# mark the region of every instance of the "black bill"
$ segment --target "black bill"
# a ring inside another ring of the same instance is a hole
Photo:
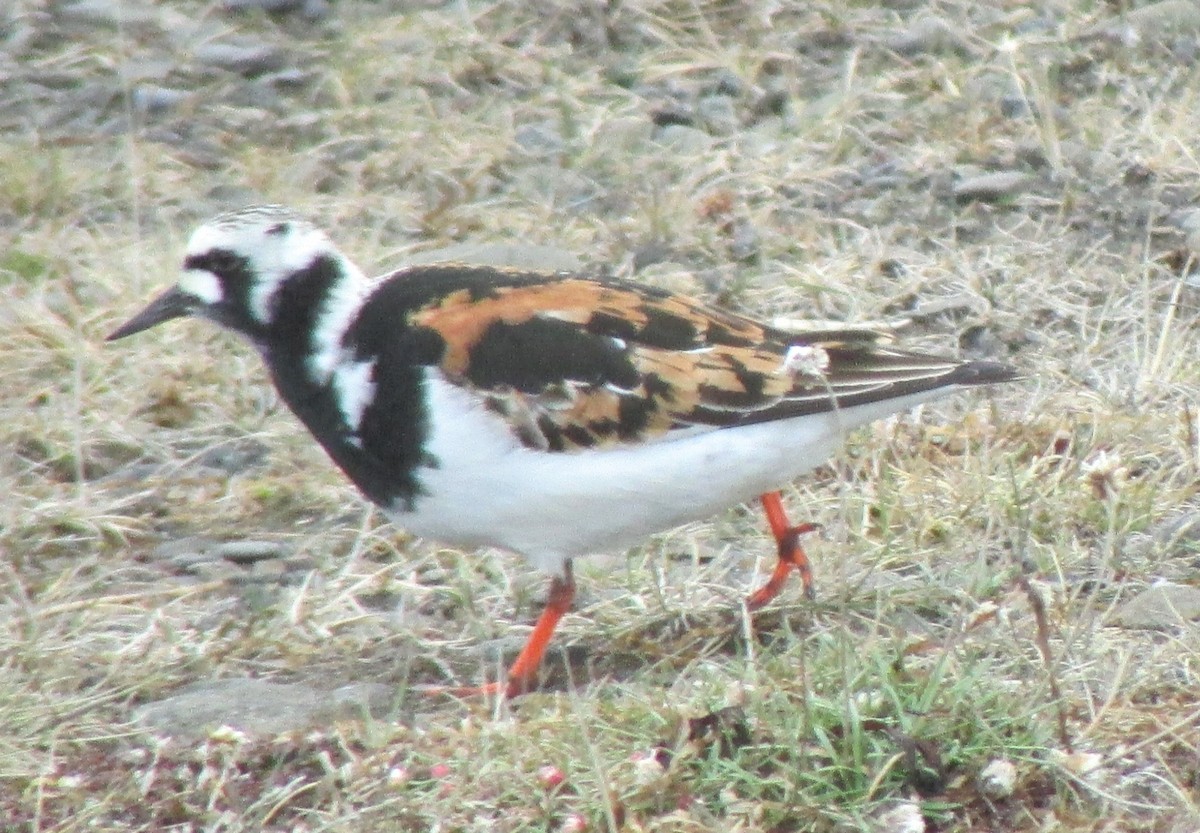
[[[196,299],[176,287],[172,287],[157,297],[140,312],[124,324],[107,336],[107,341],[117,340],[143,331],[169,320],[191,314],[195,306]]]

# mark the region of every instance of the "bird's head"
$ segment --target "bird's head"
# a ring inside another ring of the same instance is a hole
[[[177,317],[196,316],[207,318],[258,341],[265,341],[281,315],[280,307],[285,298],[299,295],[302,302],[310,293],[315,274],[327,290],[331,274],[339,273],[344,260],[324,232],[287,208],[276,206],[258,206],[220,215],[198,227],[189,240],[179,282],[155,298],[144,309],[108,336],[109,341],[127,337]]]

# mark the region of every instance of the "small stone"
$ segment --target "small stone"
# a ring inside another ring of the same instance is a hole
[[[246,77],[254,77],[270,72],[281,70],[286,62],[282,50],[266,43],[254,43],[240,44],[215,42],[202,45],[196,49],[194,56],[197,61],[203,64],[234,72]]]
[[[743,219],[734,220],[732,239],[730,245],[730,254],[736,261],[744,262],[753,260],[759,256],[761,243],[760,236],[756,228],[749,220]]]
[[[155,11],[149,6],[124,0],[78,0],[62,6],[58,10],[59,17],[64,23],[90,27],[120,28],[149,26],[155,22]]]
[[[980,791],[986,796],[993,799],[1001,799],[1010,797],[1014,793],[1017,775],[1017,769],[1013,763],[1005,759],[996,759],[989,763],[981,772],[979,778]]]
[[[911,801],[902,801],[875,816],[873,829],[882,833],[925,833],[927,826],[919,805]]]
[[[302,88],[311,82],[315,76],[313,72],[294,67],[289,67],[277,72],[267,74],[259,79],[259,83],[281,90],[292,90]]]
[[[690,108],[678,102],[668,101],[655,109],[650,116],[654,125],[659,127],[678,126],[692,126],[695,121],[695,115]]]
[[[225,442],[202,451],[196,459],[198,465],[215,469],[232,474],[243,474],[248,470],[261,467],[268,458],[269,450],[266,444],[254,439],[245,439]],[[210,193],[216,200],[231,203],[252,201],[260,196],[239,186],[221,189],[220,193]]]
[[[223,0],[222,6],[227,11],[233,13],[242,13],[260,11],[269,14],[291,14],[299,12],[307,19],[312,20],[322,19],[328,15],[330,10],[327,0]]]
[[[188,564],[197,563],[201,561],[214,561],[220,558],[216,551],[219,543],[211,539],[200,537],[187,537],[166,541],[156,546],[151,552],[151,559],[167,561],[173,563]]]
[[[681,154],[700,154],[711,148],[714,142],[713,136],[703,130],[679,124],[670,124],[657,131],[656,138],[659,143]]]
[[[907,30],[893,37],[888,43],[889,48],[902,55],[955,52],[962,54],[970,54],[968,43],[960,33],[959,28],[939,17],[925,16],[914,21]]]
[[[736,132],[740,125],[733,101],[730,97],[721,95],[703,97],[698,102],[696,110],[699,123],[711,134],[717,136],[728,136]]]
[[[182,90],[154,85],[141,85],[132,92],[132,103],[135,111],[145,115],[155,115],[167,112],[174,109],[192,97],[192,93]]]
[[[1034,179],[1031,175],[1017,171],[998,171],[969,176],[958,182],[953,189],[954,197],[961,202],[999,202],[1010,198],[1026,190]]]
[[[594,132],[592,142],[593,148],[609,151],[632,151],[644,146],[652,137],[654,126],[643,118],[632,116],[624,116],[610,119],[601,123]]]
[[[1030,108],[1028,100],[1024,95],[1014,94],[1008,94],[1001,97],[1000,102],[1000,110],[1003,116],[1007,118],[1013,119],[1026,116],[1030,113]]]
[[[514,143],[529,156],[536,158],[552,158],[560,155],[564,152],[565,143],[561,134],[556,125],[552,122],[548,121],[522,125],[515,130],[513,138]]]
[[[1132,629],[1165,629],[1179,626],[1200,618],[1200,588],[1179,584],[1164,583],[1151,586],[1117,608],[1108,619],[1107,624]]]
[[[254,577],[264,581],[277,581],[283,578],[287,571],[287,567],[282,561],[276,560],[268,560],[255,562],[252,567],[252,574]]]
[[[1137,46],[1143,43],[1159,43],[1169,36],[1192,36],[1200,34],[1200,5],[1193,0],[1164,0],[1128,11],[1115,20],[1102,23],[1087,32],[1084,37],[1100,37],[1117,42],[1129,47]]]
[[[265,541],[243,540],[223,543],[217,547],[217,552],[222,559],[241,565],[248,565],[267,560],[280,558],[284,556],[286,552],[285,548],[277,542]]]
[[[378,719],[385,717],[392,707],[394,692],[383,684],[352,685],[329,691],[302,684],[285,684],[250,678],[230,678],[198,683],[183,689],[159,701],[140,706],[133,715],[134,721],[149,730],[171,736],[200,737],[268,737],[286,732],[321,727],[342,719],[361,717],[367,714]]]

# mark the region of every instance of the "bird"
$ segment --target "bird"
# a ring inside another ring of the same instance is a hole
[[[288,207],[266,204],[223,213],[197,227],[188,240],[178,280],[107,337],[117,341],[182,316],[204,318],[241,335],[259,351],[278,394],[352,483],[396,525],[412,534],[464,549],[494,547],[518,553],[551,576],[546,603],[505,677],[468,691],[512,698],[532,690],[553,632],[575,599],[574,559],[628,548],[654,534],[759,498],[774,540],[777,558],[772,576],[744,602],[751,612],[773,601],[794,571],[811,597],[814,575],[800,539],[815,526],[790,522],[779,489],[826,461],[855,428],[961,389],[1019,379],[1013,366],[995,361],[963,360],[899,349],[883,329],[833,323],[805,330],[782,329],[680,294],[627,280],[454,262],[407,266],[371,279],[315,224]]]

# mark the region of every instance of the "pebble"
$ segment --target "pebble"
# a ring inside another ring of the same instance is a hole
[[[139,86],[132,92],[132,103],[135,110],[144,115],[156,115],[165,113],[178,108],[182,104],[192,98],[193,94],[185,90],[146,84]]]
[[[127,29],[131,27],[137,28],[155,25],[157,18],[155,10],[149,6],[124,0],[78,0],[58,8],[57,15],[60,22],[70,25],[74,24],[89,29],[97,27]]]
[[[267,73],[281,70],[285,64],[284,52],[280,49],[266,43],[248,43],[244,44],[213,42],[202,45],[195,50],[194,57],[199,63],[237,73],[246,77],[255,77]]]
[[[969,55],[970,50],[967,42],[956,27],[942,18],[933,16],[925,16],[916,20],[903,32],[888,40],[888,47],[899,54],[907,56],[930,53],[943,53],[952,52]]]
[[[233,13],[243,13],[259,11],[269,14],[293,14],[298,13],[306,19],[315,21],[324,19],[330,12],[330,7],[327,0],[223,0],[222,6],[225,11]]]
[[[669,124],[657,131],[656,138],[659,143],[680,154],[699,154],[707,151],[714,143],[714,138],[706,131],[680,124]]]
[[[202,737],[221,727],[258,737],[268,737],[288,732],[328,725],[336,720],[370,715],[378,719],[386,718],[391,710],[395,693],[391,687],[380,683],[351,684],[330,691],[299,683],[280,683],[251,678],[229,678],[193,684],[161,700],[143,705],[134,712],[132,720],[147,730],[167,735],[193,738]]]
[[[698,102],[696,107],[697,121],[711,134],[717,136],[728,136],[734,134],[741,125],[732,99],[724,95],[713,95],[701,98]]]
[[[1115,20],[1101,23],[1086,32],[1084,37],[1100,37],[1133,47],[1144,43],[1150,45],[1157,43],[1170,36],[1194,36],[1200,33],[1200,4],[1193,0],[1162,0],[1129,11]]]
[[[563,153],[565,146],[564,140],[556,124],[549,121],[521,125],[514,130],[513,141],[518,147],[532,158],[547,159],[557,157]]]
[[[990,762],[981,772],[979,778],[979,789],[986,796],[993,799],[1001,799],[1010,797],[1014,792],[1017,776],[1017,770],[1014,764],[1006,759],[997,759]]]
[[[953,187],[953,195],[959,202],[996,202],[1001,201],[1027,190],[1032,183],[1034,178],[1029,174],[1018,171],[997,171],[965,177]]]
[[[759,233],[754,225],[749,220],[743,219],[734,220],[732,239],[730,243],[730,254],[735,261],[744,262],[756,259],[760,253],[761,241]]]
[[[654,132],[654,125],[643,118],[632,116],[622,116],[609,119],[601,123],[595,131],[591,141],[594,149],[621,153],[634,152],[650,141]]]
[[[243,474],[250,470],[261,467],[267,460],[269,453],[269,447],[260,441],[252,439],[226,441],[200,452],[197,458],[197,465],[233,474]],[[217,200],[229,203],[252,202],[259,196],[239,186],[232,186],[233,193],[209,194]]]
[[[871,829],[880,833],[925,833],[927,826],[919,804],[911,801],[901,801],[874,817],[874,823]]]
[[[1117,608],[1109,617],[1106,624],[1131,629],[1151,629],[1158,630],[1176,627],[1200,618],[1200,588],[1182,584],[1162,583],[1151,586]]]
[[[259,562],[283,557],[286,553],[286,548],[276,542],[266,541],[241,540],[222,543],[216,548],[216,552],[219,557],[239,565],[250,565]]]

